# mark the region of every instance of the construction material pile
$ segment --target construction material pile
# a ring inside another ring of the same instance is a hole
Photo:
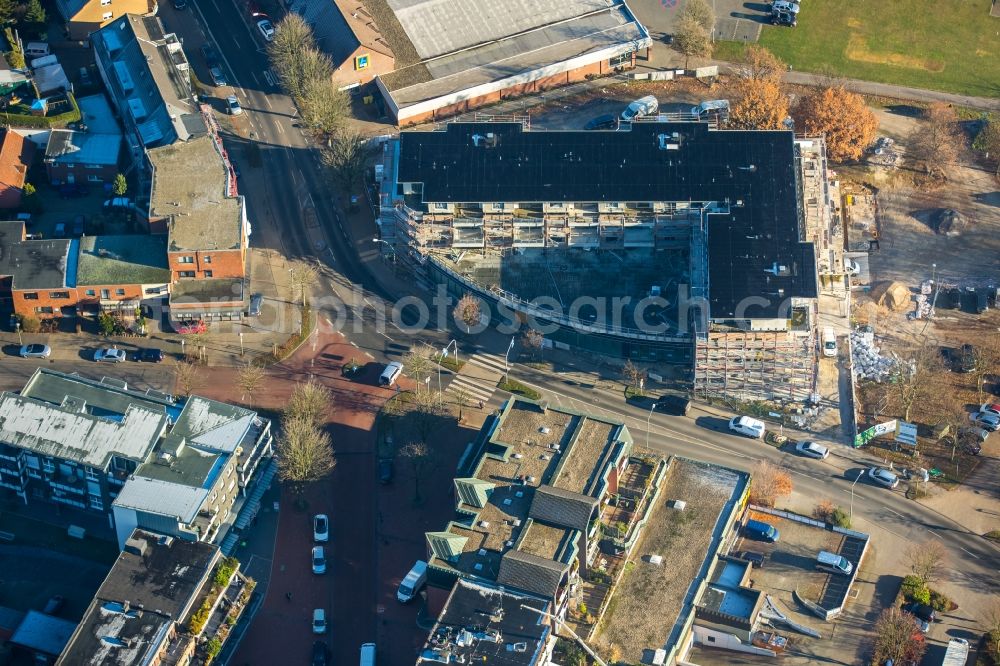
[[[892,168],[896,166],[900,157],[899,151],[895,148],[893,139],[889,137],[878,137],[874,144],[870,150],[871,153],[867,159],[870,164]]]
[[[857,378],[872,380],[879,383],[887,379],[894,372],[897,360],[882,356],[879,347],[875,346],[874,333],[870,325],[851,332],[850,336],[854,371]]]
[[[926,280],[921,283],[919,293],[916,297],[916,309],[908,315],[908,319],[929,319],[934,317],[934,308],[932,308],[934,284],[931,280]]]

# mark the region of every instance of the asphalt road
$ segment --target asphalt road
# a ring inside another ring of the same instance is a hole
[[[247,138],[260,146],[261,166],[243,167],[240,189],[248,199],[254,246],[280,249],[289,257],[317,257],[326,267],[325,286],[359,312],[364,306],[349,294],[352,283],[363,286],[362,301],[377,304],[387,296],[367,273],[343,227],[334,190],[321,169],[318,157],[296,125],[293,104],[274,85],[259,36],[232,0],[204,0],[197,5],[231,72],[248,124]],[[677,418],[654,413],[649,419],[650,446],[656,450],[748,469],[759,459],[770,459],[793,472],[798,490],[818,498],[830,498],[847,507],[851,502],[852,483],[866,461],[854,462],[855,453],[838,446],[838,458],[832,463],[807,460],[725,432],[725,421],[717,417]],[[971,594],[1000,594],[995,574],[1000,564],[999,549],[955,523],[896,492],[872,486],[862,480],[853,486],[853,510],[859,523],[888,532],[905,541],[916,542],[939,537],[952,554],[958,574]],[[626,420],[638,442],[645,441],[647,413],[615,396],[592,388],[568,385],[561,377],[548,376],[519,366],[512,373],[537,385],[553,402],[602,411]],[[361,328],[348,332],[352,341],[380,360],[400,355],[418,337],[441,348],[449,337],[447,332],[426,331],[419,336],[388,335],[365,320]],[[303,210],[314,207],[323,234],[305,228]],[[486,351],[503,354],[506,349],[490,348]],[[247,146],[237,146],[237,154]]]

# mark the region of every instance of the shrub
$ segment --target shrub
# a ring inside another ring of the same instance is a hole
[[[32,316],[18,315],[18,320],[21,326],[21,330],[26,333],[38,333],[41,329],[41,323],[37,318]]]
[[[216,636],[207,641],[205,648],[206,655],[210,658],[216,657],[222,649],[222,643]]]
[[[829,522],[838,527],[849,529],[851,528],[851,520],[847,512],[842,507],[838,507],[829,515]]]
[[[213,581],[215,584],[220,586],[227,585],[232,576],[235,572],[239,563],[237,559],[233,557],[226,557],[217,566]]]
[[[209,599],[206,599],[198,610],[191,617],[188,624],[188,628],[189,632],[195,635],[201,634],[209,618],[211,607]]]
[[[935,611],[943,612],[952,610],[952,602],[947,596],[935,590],[929,590],[929,599],[929,603]]]
[[[926,604],[930,602],[930,591],[921,577],[914,575],[908,575],[903,580],[901,586],[901,590],[906,599],[920,603]]]

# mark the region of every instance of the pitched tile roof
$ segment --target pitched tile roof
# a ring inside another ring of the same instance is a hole
[[[598,502],[597,498],[549,486],[541,486],[536,489],[529,513],[529,517],[564,527],[569,527],[586,532],[591,517]]]
[[[22,190],[25,182],[27,170],[31,163],[34,152],[34,145],[15,132],[8,129],[0,132],[0,208],[18,208],[21,204]]]
[[[546,598],[554,598],[567,565],[517,550],[509,550],[502,558],[499,572],[497,578],[498,583],[540,595]]]

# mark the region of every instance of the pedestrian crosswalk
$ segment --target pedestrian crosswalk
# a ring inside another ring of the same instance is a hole
[[[479,352],[468,358],[459,373],[455,375],[444,392],[456,399],[463,396],[467,402],[473,403],[478,402],[487,403],[495,393],[498,383],[506,371],[505,359],[497,355]]]

